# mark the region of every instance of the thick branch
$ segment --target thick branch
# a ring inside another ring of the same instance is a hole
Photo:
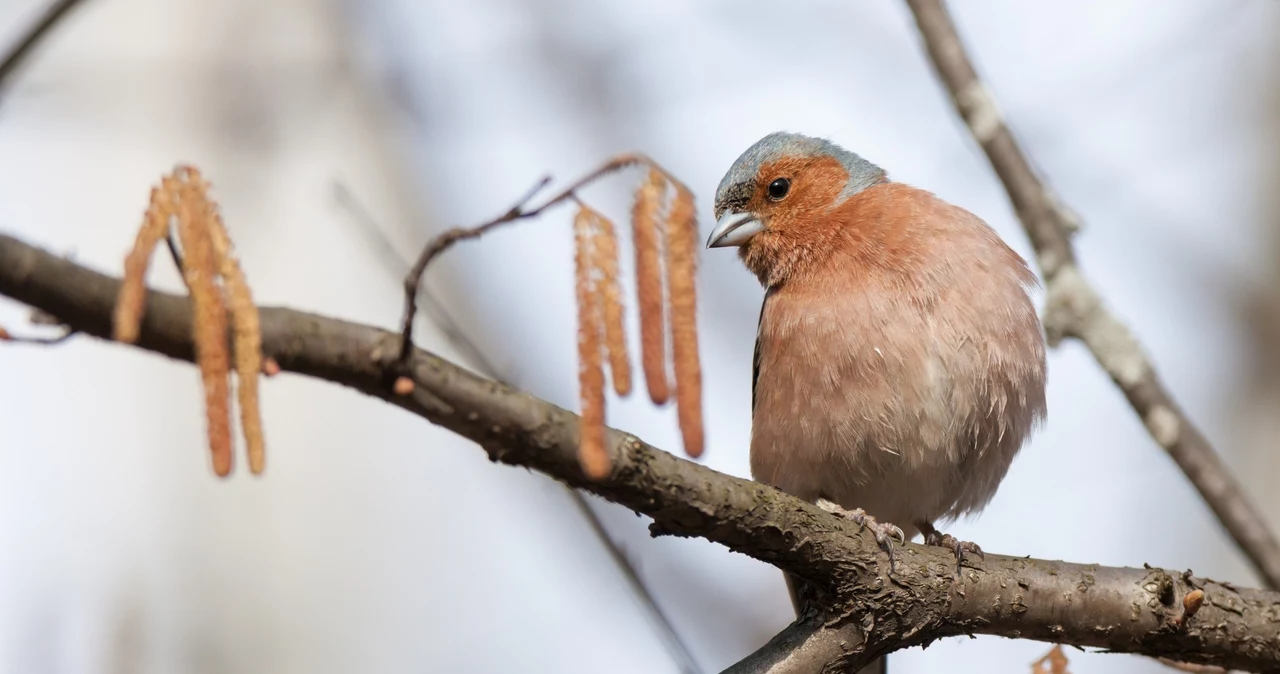
[[[1045,326],[1049,339],[1055,343],[1066,337],[1080,338],[1122,391],[1151,434],[1186,475],[1270,588],[1280,588],[1280,544],[1254,505],[1203,434],[1177,404],[1157,374],[1140,344],[1126,326],[1105,307],[1100,296],[1078,269],[1069,235],[1075,227],[1074,219],[1035,172],[1007,126],[989,90],[979,78],[942,0],[905,0],[914,15],[934,67],[950,93],[956,107],[1001,180],[1034,247],[1047,287]]]
[[[820,670],[829,663],[836,663],[852,672],[862,666],[844,662],[845,658],[862,646],[864,640],[862,632],[853,621],[832,625],[825,624],[819,616],[811,614],[803,617],[790,625],[754,653],[725,670],[721,674],[809,674]]]
[[[408,368],[417,385],[413,393],[402,397],[391,392],[391,378],[399,373],[400,335],[376,328],[281,308],[262,309],[263,350],[285,370],[344,385],[399,406],[480,444],[493,460],[534,469],[652,517],[654,532],[706,538],[810,580],[829,600],[821,623],[801,621],[744,664],[739,671],[802,671],[814,663],[787,643],[837,661],[817,664],[854,670],[882,653],[948,636],[981,633],[1097,647],[1254,671],[1280,668],[1280,593],[1243,589],[1156,569],[1109,568],[993,555],[956,578],[949,551],[910,544],[903,548],[894,578],[886,578],[887,563],[874,541],[845,520],[764,485],[723,474],[652,447],[631,435],[610,431],[614,472],[602,481],[585,480],[576,457],[578,424],[576,415],[507,386],[480,377],[422,350],[415,350]],[[78,332],[108,338],[119,281],[0,234],[0,293],[44,310]],[[185,297],[150,292],[138,347],[179,359],[191,360],[191,305]],[[1175,627],[1183,596],[1196,585],[1209,593],[1202,609],[1182,627]]]

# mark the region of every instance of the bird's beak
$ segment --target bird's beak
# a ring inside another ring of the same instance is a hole
[[[724,213],[719,219],[710,235],[706,245],[707,248],[722,247],[735,247],[743,245],[752,237],[764,230],[764,223],[751,212],[739,212],[730,210]]]

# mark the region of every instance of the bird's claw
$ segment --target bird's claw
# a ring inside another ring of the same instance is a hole
[[[949,534],[944,534],[931,527],[925,531],[924,541],[926,545],[940,547],[949,548],[956,558],[956,568],[957,576],[960,572],[965,553],[976,555],[985,561],[985,555],[981,548],[975,543],[960,540]]]
[[[885,551],[889,559],[890,565],[890,574],[894,574],[895,566],[895,556],[893,546],[893,538],[897,538],[905,546],[906,538],[902,529],[890,523],[883,523],[879,522],[861,508],[857,508],[851,511],[846,510],[837,504],[825,499],[819,499],[816,504],[825,511],[852,521],[861,528],[870,531],[881,549]]]
[[[905,533],[898,527],[890,523],[879,523],[871,516],[866,514],[864,510],[859,508],[848,513],[847,517],[861,527],[871,530],[879,543],[897,538],[903,546],[906,542]]]

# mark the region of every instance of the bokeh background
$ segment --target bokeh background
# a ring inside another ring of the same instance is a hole
[[[647,151],[696,189],[705,235],[715,184],[739,153],[766,132],[783,129],[830,137],[912,182],[982,215],[1024,256],[1030,250],[998,183],[932,75],[907,10],[897,2],[405,0],[86,0],[0,95],[0,229],[104,270],[119,270],[153,183],[179,161],[198,164],[210,178],[259,300],[392,327],[398,318],[403,261],[434,233],[501,213],[544,172],[567,181],[621,150]],[[403,412],[338,387],[284,375],[265,384],[269,472],[215,480],[207,463],[197,371],[136,350],[78,338],[59,347],[0,346],[0,672],[715,672],[751,651],[791,619],[778,571],[700,540],[649,539],[645,520],[608,503],[576,497],[545,476],[490,464],[476,447]],[[1085,269],[1145,343],[1177,396],[1279,525],[1280,295],[1280,4],[1269,0],[976,0],[952,4],[961,33],[1035,164],[1085,222],[1076,241]],[[1190,487],[1081,347],[1068,343],[1050,356],[1049,422],[1019,458],[985,514],[952,530],[992,551],[1120,565],[1155,564],[1252,585],[1257,581]],[[563,210],[454,249],[428,274],[432,309],[419,343],[570,408],[577,406],[569,211]],[[729,251],[704,252],[699,279],[709,466],[747,477],[750,358],[761,291]],[[891,656],[894,672],[1024,672],[1048,645],[982,637],[951,639]],[[674,414],[637,397],[611,403],[610,422],[662,447],[679,448]],[[1163,671],[1148,659],[1070,651],[1073,673]],[[14,41],[45,8],[40,0],[0,0],[0,46]],[[590,200],[621,217],[632,179],[617,178],[587,192]],[[26,308],[3,301],[0,325],[28,332]],[[150,275],[156,286],[179,289],[178,276],[162,261]]]

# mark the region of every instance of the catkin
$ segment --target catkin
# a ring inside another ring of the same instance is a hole
[[[230,368],[227,350],[227,315],[221,291],[216,282],[218,273],[217,260],[210,235],[202,190],[189,180],[177,185],[177,208],[179,237],[184,251],[183,276],[193,301],[193,337],[196,358],[201,374],[205,396],[209,443],[215,474],[224,477],[230,473],[232,462],[228,377]]]
[[[666,225],[666,267],[670,300],[670,315],[676,402],[679,421],[687,454],[692,457],[700,456],[704,448],[704,432],[702,414],[702,387],[696,328],[696,285],[695,280],[697,241],[697,227],[694,197],[685,187],[679,185]]]
[[[204,204],[214,251],[217,256],[233,324],[234,353],[238,401],[250,470],[254,474],[261,474],[265,467],[265,443],[260,409],[259,376],[262,370],[261,334],[259,314],[246,279],[235,256],[228,233],[215,205],[206,199]],[[208,184],[201,183],[202,193]]]
[[[615,392],[620,396],[628,396],[632,389],[631,368],[626,341],[623,300],[619,278],[619,265],[616,229],[612,221],[599,212],[590,209],[584,205],[582,209],[589,212],[595,224],[591,265],[599,274],[596,288],[598,305],[602,313],[605,349],[608,355],[610,374]]]
[[[160,240],[167,235],[172,209],[168,194],[158,187],[152,189],[150,202],[142,224],[137,233],[133,247],[125,259],[123,280],[117,297],[114,318],[114,339],[126,343],[134,343],[138,339],[146,292],[145,279],[151,257]]]
[[[669,397],[665,358],[663,296],[658,218],[662,199],[666,190],[666,183],[660,172],[651,168],[645,182],[638,188],[633,207],[633,233],[636,261],[637,287],[637,301],[639,306],[641,341],[641,359],[647,387],[651,400],[658,405],[665,404]]]
[[[593,249],[595,219],[587,208],[581,208],[574,218],[575,246],[575,283],[578,311],[579,382],[582,413],[580,427],[579,461],[585,475],[590,479],[597,480],[608,476],[611,462],[605,443],[605,405],[601,334],[601,314],[593,270]]]

